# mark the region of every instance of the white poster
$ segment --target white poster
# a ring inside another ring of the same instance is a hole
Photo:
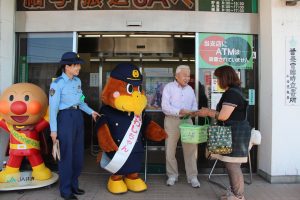
[[[300,96],[298,88],[300,87],[300,79],[299,81],[300,75],[298,79],[297,76],[300,72],[300,63],[299,65],[300,59],[300,36],[290,36],[286,37],[286,47],[285,52],[286,50],[285,65],[285,72],[286,84],[285,99],[286,105],[291,106],[299,106],[300,104]]]
[[[99,73],[90,73],[90,87],[98,87],[99,85]]]
[[[221,98],[223,93],[212,93],[211,96],[211,109],[217,110],[216,109],[217,105],[219,102]]]

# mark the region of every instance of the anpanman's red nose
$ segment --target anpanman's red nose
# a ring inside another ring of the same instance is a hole
[[[27,112],[27,106],[24,102],[20,101],[17,101],[11,104],[11,110],[14,114],[19,115],[21,115]]]

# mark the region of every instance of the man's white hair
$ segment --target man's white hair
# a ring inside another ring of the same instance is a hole
[[[190,71],[190,67],[187,65],[179,65],[176,69],[176,74],[180,73],[182,70],[186,70]]]

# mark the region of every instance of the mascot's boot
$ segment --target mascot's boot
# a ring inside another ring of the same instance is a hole
[[[135,173],[127,175],[125,179],[124,180],[127,186],[127,187],[130,191],[137,192],[141,192],[147,190],[147,186],[144,181],[140,178],[139,178],[137,173]]]
[[[2,171],[0,173],[0,181],[1,183],[10,182],[15,182],[19,179],[20,175],[19,168],[9,167],[11,166],[6,166],[6,168]]]
[[[119,178],[116,180],[117,179],[113,177],[118,177],[114,175],[110,177],[108,182],[107,187],[109,191],[110,192],[114,194],[119,194],[126,193],[128,190],[126,185],[123,180],[122,177],[123,176],[120,176],[121,178]]]
[[[33,171],[32,172],[32,178],[33,176],[35,180],[46,180],[51,178],[52,176],[52,174],[49,168],[46,167],[44,163],[41,164],[33,167],[32,166]]]

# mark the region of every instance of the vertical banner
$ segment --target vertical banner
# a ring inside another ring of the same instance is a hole
[[[300,96],[298,88],[300,87],[300,81],[297,77],[300,71],[300,67],[299,63],[300,59],[300,36],[288,36],[290,37],[286,37],[286,47],[285,68],[286,86],[285,99],[286,105],[291,106],[299,106],[300,104]]]
[[[27,57],[25,56],[20,56],[20,60],[19,64],[20,62],[18,77],[18,82],[28,82],[28,68]]]
[[[222,34],[213,34],[201,33],[198,35],[199,39],[199,56],[200,60],[198,68],[210,68],[214,69],[220,66],[225,65],[229,65],[236,69],[253,69],[253,57],[252,53],[253,47],[253,35]]]

